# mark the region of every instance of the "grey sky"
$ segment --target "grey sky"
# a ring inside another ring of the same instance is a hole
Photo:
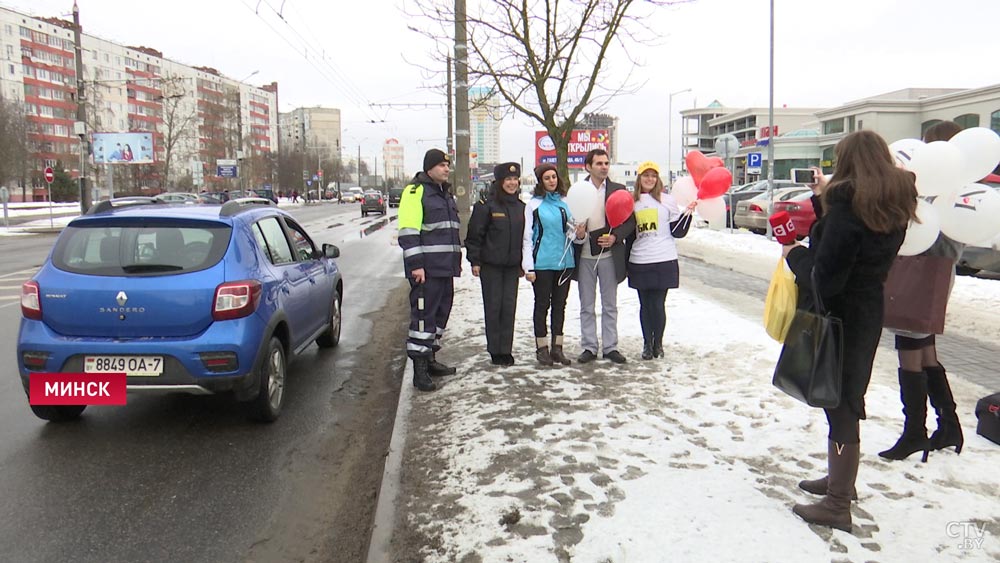
[[[283,0],[182,0],[124,3],[119,0],[78,0],[85,32],[128,45],[143,45],[159,49],[168,58],[195,65],[208,65],[237,80],[259,69],[251,83],[279,82],[280,111],[311,104],[341,108],[346,149],[356,153],[360,143],[363,158],[380,157],[382,140],[397,136],[406,146],[406,168],[418,170],[423,152],[433,146],[444,147],[445,109],[371,109],[368,103],[401,102],[444,103],[443,90],[431,89],[445,78],[427,76],[417,65],[429,65],[429,41],[408,30],[402,0],[284,0],[283,21],[275,15]],[[822,107],[906,87],[978,87],[1000,82],[1000,38],[994,26],[1000,19],[1000,0],[775,0],[775,106]],[[643,84],[638,92],[611,100],[603,110],[621,117],[621,159],[666,161],[667,93],[688,88],[693,92],[674,96],[674,111],[717,99],[729,107],[766,106],[768,101],[768,0],[699,0],[692,4],[661,10],[643,22],[661,38],[657,45],[639,47],[632,54],[645,64],[634,72],[632,81]],[[534,126],[517,116],[502,127],[502,158],[532,163]],[[39,16],[69,15],[73,0],[0,0],[1,5]],[[607,80],[612,84],[623,79],[626,59],[614,56]],[[674,119],[674,153],[679,153],[679,120]]]

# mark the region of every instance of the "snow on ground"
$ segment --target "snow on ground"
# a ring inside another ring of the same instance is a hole
[[[967,443],[962,455],[935,451],[926,465],[914,458],[890,464],[875,454],[893,443],[902,425],[893,357],[881,352],[868,397],[869,420],[862,424],[862,459],[852,533],[808,526],[790,512],[792,504],[818,499],[797,489],[799,479],[820,477],[825,473],[826,426],[823,414],[784,395],[769,383],[780,345],[768,339],[757,316],[714,300],[713,289],[682,277],[682,289],[670,291],[664,360],[640,361],[641,338],[636,294],[623,283],[619,289],[620,347],[630,363],[620,367],[603,360],[581,366],[542,368],[535,365],[530,316],[533,297],[527,282],[520,282],[514,368],[492,367],[485,351],[480,284],[467,270],[456,282],[456,297],[442,360],[459,368],[436,393],[413,395],[401,509],[408,526],[428,538],[420,554],[427,561],[563,561],[605,563],[681,561],[994,561],[1000,558],[1000,511],[997,507],[1000,448],[975,434],[975,418],[962,416]],[[579,311],[575,284],[566,310],[567,355],[578,355]],[[958,384],[955,395],[968,412],[981,389]],[[960,547],[974,525],[986,529],[981,547]],[[734,252],[756,246],[737,236],[740,245],[719,243]],[[699,232],[694,240],[718,236]]]
[[[770,279],[780,254],[780,244],[744,230],[719,231],[703,228],[691,230],[686,238],[679,241],[678,246],[682,255],[725,267],[764,279]],[[1000,340],[1000,280],[984,279],[966,276],[957,276],[948,306],[945,330],[992,343]]]

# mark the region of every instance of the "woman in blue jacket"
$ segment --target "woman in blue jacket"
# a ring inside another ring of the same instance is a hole
[[[522,256],[522,268],[528,281],[532,282],[535,298],[533,321],[536,346],[536,359],[542,366],[557,363],[568,365],[572,362],[563,354],[563,331],[565,308],[569,290],[569,283],[574,263],[570,237],[584,238],[583,225],[577,230],[571,225],[569,208],[563,200],[567,190],[555,167],[550,164],[543,164],[535,168],[537,182],[533,197],[525,206],[525,223]],[[547,321],[551,305],[551,350],[547,335]]]

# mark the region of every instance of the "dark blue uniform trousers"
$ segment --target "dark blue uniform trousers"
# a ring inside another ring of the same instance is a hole
[[[453,302],[454,277],[428,277],[423,284],[416,283],[412,278],[408,278],[410,285],[410,323],[406,347],[408,358],[424,357],[431,357],[433,353],[440,349],[440,342],[449,318]]]

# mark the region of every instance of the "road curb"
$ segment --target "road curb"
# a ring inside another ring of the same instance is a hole
[[[411,361],[407,358],[402,374],[401,388],[390,443],[385,462],[382,480],[380,484],[376,509],[373,520],[373,526],[366,559],[367,563],[382,563],[390,560],[392,539],[400,481],[401,468],[408,429],[408,418],[412,401],[413,389],[412,385],[408,385]]]

